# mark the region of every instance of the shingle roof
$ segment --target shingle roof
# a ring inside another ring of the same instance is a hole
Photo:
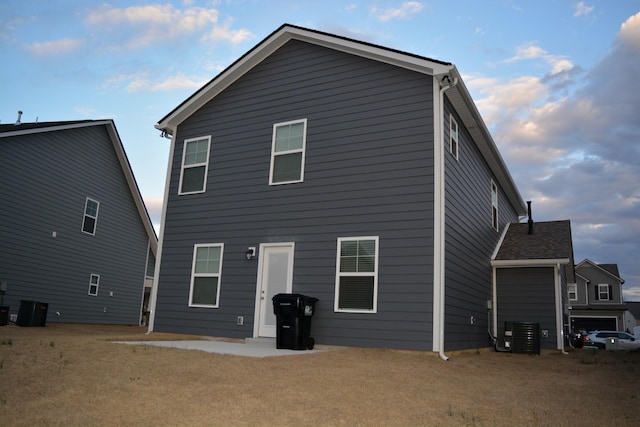
[[[599,267],[614,275],[618,277],[620,277],[620,275],[617,264],[598,264]]]
[[[496,255],[495,260],[535,260],[558,259],[570,259],[573,263],[573,253],[570,220],[562,220],[560,221],[538,222],[533,223],[533,234],[528,234],[528,223],[513,223],[509,225],[509,228]]]

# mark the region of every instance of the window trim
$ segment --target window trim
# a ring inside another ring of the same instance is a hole
[[[577,301],[578,299],[578,288],[576,283],[571,283],[567,284],[567,296],[569,301]],[[574,297],[572,299],[572,295],[573,293]]]
[[[206,136],[202,136],[194,138],[185,139],[183,145],[183,150],[181,164],[180,177],[178,187],[178,195],[183,195],[198,194],[206,192],[209,162],[211,146],[211,135]],[[185,169],[200,167],[205,166],[202,188],[203,190],[182,192],[182,189]],[[187,165],[185,167],[186,151],[189,142],[201,141],[199,140],[207,140],[207,158],[206,162]]]
[[[336,263],[335,295],[334,296],[334,311],[342,313],[361,313],[366,314],[377,313],[378,289],[379,265],[379,236],[359,236],[355,237],[337,237]],[[370,310],[340,308],[339,300],[340,292],[340,276],[363,277],[372,276],[374,281],[373,286],[373,296],[372,309]],[[374,272],[350,272],[348,273],[340,272],[341,252],[341,243],[347,241],[360,241],[363,240],[374,240],[375,248]]]
[[[450,152],[456,160],[459,160],[459,127],[457,122],[453,116],[453,114],[450,114],[450,118],[449,141],[449,150]],[[455,124],[455,133],[452,131]],[[455,138],[452,136],[455,135]],[[455,151],[454,149],[455,146]]]
[[[100,202],[96,200],[86,196],[85,203],[83,213],[83,219],[81,229],[83,233],[91,235],[95,235],[97,227],[97,223],[99,212]],[[96,203],[96,210],[95,217],[87,213],[87,209],[89,201]],[[87,218],[91,218],[94,222],[92,232],[85,231],[85,226]]]
[[[281,185],[304,182],[304,177],[306,157],[307,122],[307,118],[299,119],[283,122],[273,124],[272,135],[272,142],[269,179],[269,185]],[[274,174],[275,160],[276,156],[299,153],[298,152],[302,154],[301,159],[300,179],[280,182],[274,182]],[[296,124],[301,122],[303,125],[302,148],[293,150],[284,151],[277,154],[275,150],[276,146],[276,132],[279,127],[289,125]]]
[[[88,291],[88,295],[91,296],[98,296],[99,288],[100,276],[99,274],[91,273],[90,276],[89,286]],[[93,278],[95,277],[96,279],[96,283],[93,283]],[[95,291],[93,293],[92,291],[92,287],[95,287]]]
[[[198,308],[219,308],[220,302],[220,292],[222,280],[222,272],[224,249],[224,243],[202,243],[198,244],[194,244],[191,273],[188,306]],[[195,304],[192,302],[193,298],[194,285],[196,277],[217,277],[216,302],[215,304]],[[220,247],[220,258],[219,262],[218,273],[195,273],[197,254],[197,249],[203,247]]]
[[[497,231],[499,231],[499,210],[498,199],[499,195],[497,186],[493,179],[491,181],[491,224],[493,228]]]
[[[598,301],[609,301],[611,300],[611,296],[609,290],[609,284],[599,284],[598,283],[597,288]],[[602,290],[603,288],[606,292],[606,298],[602,298],[602,294],[604,293]]]

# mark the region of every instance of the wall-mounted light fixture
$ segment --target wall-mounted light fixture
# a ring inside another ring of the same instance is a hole
[[[248,249],[245,253],[245,256],[247,260],[249,260],[255,257],[256,253],[256,248],[254,247],[248,247]]]

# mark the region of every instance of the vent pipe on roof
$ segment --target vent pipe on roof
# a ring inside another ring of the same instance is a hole
[[[527,201],[528,211],[528,234],[530,235],[534,233],[533,223],[534,224],[532,217],[531,202],[532,201]]]
[[[22,111],[18,111],[18,115],[17,120],[15,123],[15,125],[20,125],[21,123],[21,117],[23,113]]]

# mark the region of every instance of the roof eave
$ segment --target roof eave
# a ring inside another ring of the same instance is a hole
[[[559,265],[557,264],[564,265],[571,263],[569,258],[559,258],[555,259],[535,259],[513,260],[492,260],[490,264],[494,267],[545,267]]]

